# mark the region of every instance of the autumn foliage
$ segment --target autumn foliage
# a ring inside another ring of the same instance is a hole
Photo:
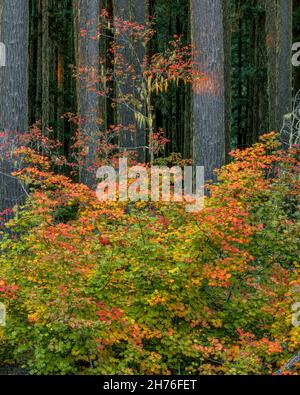
[[[292,304],[300,300],[299,267],[299,149],[281,151],[275,134],[271,133],[251,148],[232,152],[232,162],[218,172],[218,183],[209,186],[210,196],[206,198],[205,209],[196,214],[187,214],[182,204],[98,202],[94,192],[64,176],[55,174],[51,160],[28,149],[20,151],[29,164],[16,174],[31,190],[24,208],[15,211],[14,218],[5,224],[0,245],[0,301],[7,305],[7,326],[0,329],[0,359],[7,363],[27,367],[32,373],[47,374],[270,374],[277,372],[300,348],[300,328],[292,325]],[[300,372],[296,365],[291,373]]]

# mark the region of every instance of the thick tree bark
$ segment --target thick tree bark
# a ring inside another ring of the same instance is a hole
[[[231,106],[232,102],[231,97],[231,77],[232,79],[231,70],[231,46],[232,48],[231,41],[232,37],[231,26],[231,0],[222,0],[223,8],[223,27],[224,35],[223,33],[224,47],[224,81],[225,103],[225,145],[226,161],[229,161],[229,153],[231,149],[231,116],[232,110]]]
[[[205,74],[205,79],[194,87],[193,100],[193,149],[194,165],[205,166],[205,180],[214,179],[214,169],[221,167],[225,161],[225,100],[224,85],[225,81],[224,72],[224,55],[223,14],[222,4],[220,0],[192,0],[192,40],[196,51],[195,60],[199,63],[200,71]]]
[[[2,16],[0,24],[0,41],[6,45],[6,66],[0,69],[0,131],[23,133],[28,129],[28,26],[29,8],[28,0],[3,0],[2,5]],[[4,208],[9,208],[22,201],[24,193],[18,181],[10,177],[10,173],[15,170],[14,165],[12,161],[0,159],[1,174],[0,175],[0,211]]]
[[[1,68],[1,92],[0,101],[1,105],[0,112],[0,126],[2,130],[15,130],[21,133],[27,130],[28,126],[28,79],[27,75],[28,69],[28,0],[20,0],[16,2],[13,0],[4,0],[3,4],[1,41],[6,45],[7,58],[5,67]]]
[[[81,171],[80,177],[80,181],[93,188],[95,177],[94,172],[95,150],[99,136],[99,98],[97,92],[99,88],[97,81],[99,78],[99,58],[100,54],[99,49],[99,39],[98,24],[100,9],[100,5],[98,0],[74,0],[75,23],[76,25],[75,35],[78,35],[76,54],[77,66],[78,70],[86,70],[89,78],[83,78],[82,73],[78,79],[78,87],[77,91],[78,97],[78,106],[79,114],[82,119],[81,128],[84,137],[87,141],[85,149],[86,151],[86,162]],[[86,30],[86,34],[80,34]]]
[[[291,58],[292,36],[292,0],[266,0],[266,27],[267,43],[268,65],[268,90],[269,112],[269,126],[271,130],[279,131],[283,124],[283,118],[284,114],[290,113],[292,104],[292,69]]]
[[[292,0],[279,0],[279,19],[278,23],[279,35],[279,86],[278,90],[279,96],[278,112],[277,117],[278,128],[282,128],[284,114],[290,113],[292,108],[292,68],[291,59],[292,37],[292,20],[293,4]]]

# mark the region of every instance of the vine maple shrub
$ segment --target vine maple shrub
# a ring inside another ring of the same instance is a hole
[[[5,224],[0,243],[0,301],[6,305],[6,326],[0,328],[0,359],[5,363],[26,367],[31,373],[48,374],[160,374],[273,374],[298,352],[300,344],[300,328],[292,324],[292,305],[299,300],[299,151],[296,147],[281,152],[275,133],[262,137],[259,143],[250,148],[232,152],[232,162],[218,172],[218,183],[208,186],[210,193],[203,210],[198,213],[187,213],[182,203],[148,202],[99,202],[91,189],[54,172],[52,161],[28,148],[21,149],[23,159],[28,165],[14,175],[28,185],[29,195],[22,209],[15,209],[14,218]],[[299,367],[295,363],[289,374],[299,373]]]
[[[88,64],[73,66],[73,75],[87,93],[94,93],[110,106],[117,109],[118,115],[116,119],[117,123],[106,128],[104,120],[97,114],[90,114],[68,115],[78,128],[73,147],[73,157],[80,167],[85,168],[94,178],[98,168],[113,160],[126,155],[134,162],[138,159],[139,154],[148,158],[152,164],[159,153],[163,152],[166,145],[169,141],[165,135],[167,131],[155,126],[155,112],[153,104],[154,97],[166,97],[172,86],[189,85],[195,88],[206,79],[194,59],[194,47],[185,43],[182,36],[174,35],[171,40],[165,43],[165,49],[161,52],[156,52],[151,55],[140,49],[147,47],[157,32],[154,28],[156,23],[153,17],[148,24],[142,24],[115,16],[111,16],[104,8],[97,19],[87,21],[80,30],[80,37],[89,42],[102,39],[109,40],[107,51],[99,58],[100,70],[100,75]],[[90,132],[86,125],[94,124],[93,133],[94,157],[89,158]],[[122,147],[120,142],[124,138],[131,142]],[[113,59],[110,67],[106,67],[107,59]],[[118,96],[113,97],[117,85]],[[139,129],[143,130],[143,137],[139,136]],[[127,55],[130,47],[131,56]],[[146,161],[140,158],[139,162]]]

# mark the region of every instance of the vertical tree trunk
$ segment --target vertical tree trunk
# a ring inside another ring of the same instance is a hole
[[[135,125],[135,120],[134,113],[131,109],[127,107],[129,101],[134,93],[133,88],[133,82],[130,77],[125,76],[125,73],[115,81],[116,89],[116,98],[118,102],[116,110],[116,116],[117,124],[122,125],[119,142],[120,148],[125,151],[135,148],[135,135],[126,129],[131,125]],[[123,68],[126,68],[126,65],[132,64],[133,59],[132,56],[133,55],[129,43],[130,38],[128,34],[122,33],[120,37],[116,36],[115,38],[116,52],[116,65],[119,70],[122,66],[121,63],[125,63]],[[114,0],[114,17],[126,21],[132,20],[130,5],[129,0]],[[123,100],[126,95],[128,99]]]
[[[292,0],[279,0],[279,18],[278,22],[279,38],[279,86],[278,90],[279,94],[279,99],[277,119],[278,129],[282,127],[284,114],[290,113],[292,108],[292,66],[291,59],[292,37],[292,27],[293,25],[292,20],[293,4]]]
[[[42,83],[43,79],[42,70],[42,58],[41,54],[42,50],[43,35],[42,20],[42,8],[41,10],[42,5],[40,0],[37,0],[35,4],[37,15],[37,24],[36,28],[37,36],[37,43],[36,48],[33,49],[36,51],[36,71],[35,69],[36,77],[35,81],[36,83],[35,112],[35,121],[42,121]]]
[[[256,142],[260,135],[268,132],[268,99],[267,68],[267,62],[266,39],[266,14],[264,4],[264,0],[258,0],[257,4],[261,7],[256,18],[255,39],[255,63],[257,71],[256,82],[256,91],[255,95],[257,104],[255,118],[256,116],[256,123],[253,130],[252,137],[252,144]],[[253,99],[255,102],[255,97]]]
[[[222,8],[222,4],[220,0],[192,0],[192,39],[196,52],[196,56],[195,60],[199,63],[200,70],[205,74],[205,79],[194,87],[193,100],[193,130],[194,134],[193,143],[193,149],[194,165],[205,166],[205,180],[214,179],[214,169],[221,167],[224,163],[225,159],[225,101],[224,84],[225,80],[224,73],[224,44]]]
[[[291,111],[292,99],[292,71],[291,58],[292,36],[292,0],[266,0],[266,27],[267,43],[268,65],[268,89],[269,111],[269,125],[270,129],[278,131],[281,129],[283,122],[283,116]]]
[[[29,3],[29,91],[28,95],[29,105],[29,124],[33,124],[36,120],[36,91],[37,85],[36,87],[37,71],[37,23],[37,5],[35,0],[30,0]]]
[[[20,0],[16,2],[13,0],[3,0],[3,6],[1,32],[1,40],[6,46],[6,51],[7,55],[5,67],[1,68],[1,90],[0,101],[1,105],[0,118],[0,128],[11,131],[15,130],[21,133],[27,130],[28,126],[28,79],[27,75],[28,69],[28,0]]]
[[[232,37],[231,30],[231,0],[223,0],[223,20],[224,42],[224,81],[225,103],[225,147],[226,161],[230,160],[228,154],[231,149],[231,115],[232,111],[231,104],[232,104],[231,97],[231,77],[232,79],[231,70],[231,46],[232,48],[231,41]]]
[[[237,147],[242,148],[244,147],[243,119],[243,74],[242,70],[243,62],[243,24],[241,12],[241,0],[239,0],[237,4],[236,11],[237,16],[238,14],[238,32],[237,59],[238,57],[237,64]]]
[[[42,82],[42,131],[49,126],[49,115],[50,99],[49,95],[50,71],[50,52],[49,29],[49,0],[41,0],[41,8],[42,30],[42,37],[41,60]]]
[[[78,101],[79,113],[82,119],[81,129],[86,140],[86,161],[80,175],[80,181],[84,183],[90,187],[94,187],[94,172],[95,150],[99,133],[98,120],[99,122],[99,101],[97,92],[99,88],[97,81],[99,77],[99,38],[98,25],[100,6],[98,0],[74,0],[75,14],[75,18],[76,28],[75,35],[78,34],[78,38],[76,51],[77,55],[77,69],[86,70],[89,77],[83,79],[81,74],[78,80]],[[82,30],[86,31],[85,35],[81,34]]]
[[[109,48],[108,45],[108,38],[109,34],[108,29],[105,23],[101,23],[100,26],[100,38],[99,42],[100,70],[101,90],[106,91],[107,89],[106,75],[107,73],[107,56]],[[108,100],[106,96],[99,96],[99,114],[101,125],[101,129],[104,131],[108,129],[108,118],[107,114],[108,110]],[[100,11],[105,8],[107,12],[108,10],[107,0],[103,0]]]
[[[146,135],[145,128],[136,122],[134,114],[134,109],[143,112],[143,109],[136,109],[132,103],[135,97],[137,101],[142,100],[137,95],[137,88],[130,75],[128,77],[124,76],[123,80],[116,81],[116,97],[119,102],[123,100],[123,104],[117,105],[117,123],[123,126],[120,136],[120,148],[126,151],[137,151],[139,161],[145,162],[145,150],[139,147],[144,147],[146,143]],[[131,39],[130,35],[125,33],[115,39],[117,51],[118,51],[117,58],[124,60],[125,65],[133,65],[136,73],[143,72],[140,66],[146,53],[145,48],[139,40],[135,41]],[[145,0],[114,0],[114,16],[123,20],[136,22],[145,26],[148,10],[148,2]],[[136,127],[134,132],[127,130],[132,126]],[[121,99],[127,96],[129,100]]]
[[[148,0],[134,0],[132,4],[134,8],[134,16],[133,14],[134,21],[142,25],[146,24],[149,12],[149,7]],[[146,49],[141,41],[136,43],[136,45],[134,49],[137,55],[135,59],[135,66],[137,73],[142,74],[142,70],[141,65],[146,54]],[[135,147],[143,147],[146,145],[146,132],[145,127],[137,124],[136,127],[137,127],[135,139]],[[138,154],[138,161],[142,163],[146,161],[146,153],[144,148],[138,148],[137,152]],[[137,101],[141,99],[137,93],[137,87],[135,87],[136,97],[137,95]],[[144,108],[141,108],[142,113],[144,113]]]
[[[25,132],[28,127],[28,26],[29,8],[28,0],[5,0],[2,2],[2,16],[0,24],[0,41],[6,45],[7,58],[5,67],[0,68],[0,131],[7,131],[21,133]],[[1,172],[5,174],[0,174],[0,209],[11,207],[21,201],[24,193],[20,186],[19,182],[9,176],[14,169],[13,163],[6,159],[0,162]]]

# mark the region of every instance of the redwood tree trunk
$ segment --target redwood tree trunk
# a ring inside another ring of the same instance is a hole
[[[0,69],[0,131],[22,133],[26,131],[28,127],[28,16],[29,18],[28,0],[3,0],[1,6],[2,10],[0,24],[0,41],[4,43],[6,47],[6,66]],[[14,164],[11,159],[0,159],[0,211],[4,208],[10,208],[23,200],[24,192],[20,185],[19,181],[10,176],[11,172],[15,170]]]
[[[191,0],[192,20],[192,41],[196,51],[195,60],[199,65],[200,71],[205,74],[205,78],[202,82],[195,84],[193,96],[193,149],[194,165],[205,166],[205,180],[214,178],[214,169],[221,167],[224,163],[225,159],[225,97],[224,86],[225,82],[224,73],[224,52],[222,4],[221,0]]]
[[[268,90],[269,112],[269,126],[271,130],[279,131],[283,124],[283,118],[284,114],[290,113],[292,104],[292,69],[291,58],[292,36],[292,0],[266,0],[266,30],[267,42],[268,68]]]
[[[98,125],[99,119],[99,98],[97,92],[99,88],[97,81],[100,72],[99,61],[100,54],[99,41],[98,22],[100,10],[100,4],[99,0],[74,0],[74,6],[76,26],[75,35],[78,35],[76,51],[77,68],[83,70],[88,70],[88,72],[80,75],[78,79],[78,106],[79,114],[82,119],[81,128],[86,144],[84,148],[86,152],[86,160],[80,174],[80,181],[84,183],[90,187],[94,186],[95,175],[94,174],[95,150],[99,136],[99,129]],[[86,30],[86,34],[80,34]]]

